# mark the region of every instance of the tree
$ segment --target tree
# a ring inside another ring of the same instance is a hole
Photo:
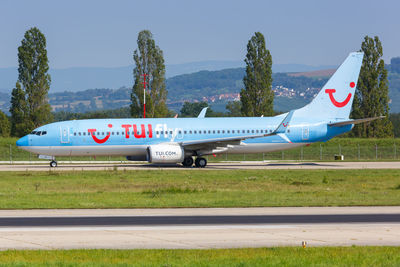
[[[10,122],[7,116],[1,110],[0,112],[0,136],[3,137],[9,137],[10,135]]]
[[[21,87],[21,84],[17,81],[16,86],[12,91],[10,112],[11,114],[11,135],[19,137],[26,135],[28,133],[34,128],[33,123],[28,116],[28,110],[24,91]]]
[[[132,102],[131,107],[131,115],[134,117],[141,117],[143,114],[143,74],[150,75],[146,77],[147,86],[146,95],[146,117],[152,118],[157,117],[165,117],[168,113],[168,109],[166,105],[166,99],[167,93],[165,81],[165,67],[163,53],[159,47],[155,45],[155,42],[150,31],[144,30],[139,33],[137,41],[138,49],[134,51],[133,60],[134,58],[135,66],[133,73],[135,82],[132,90],[131,99]]]
[[[272,85],[272,58],[270,52],[266,48],[264,36],[260,32],[256,32],[249,41],[247,45],[247,53],[245,61],[246,63],[246,74],[243,80],[245,88],[241,90],[242,115],[247,116],[260,116],[262,115],[269,116],[273,115],[273,102],[274,94],[271,87]]]
[[[209,103],[202,101],[204,102],[195,102],[193,103],[189,102],[185,102],[180,111],[182,117],[197,117],[203,108],[210,106],[207,104]],[[209,115],[214,112],[210,109],[212,108],[208,108],[206,114],[207,115]]]
[[[353,104],[353,109],[351,115],[353,119],[381,116],[387,116],[383,119],[374,121],[367,124],[360,124],[355,126],[351,134],[352,136],[361,137],[389,137],[393,136],[393,127],[391,122],[389,119],[389,109],[388,84],[387,71],[385,68],[384,60],[381,58],[383,54],[382,44],[377,36],[373,38],[366,36],[361,46],[361,51],[364,52],[364,56]]]
[[[45,37],[36,26],[30,29],[25,33],[24,38],[21,42],[21,46],[18,47],[18,61],[19,65],[18,70],[19,73],[17,86],[13,91],[13,97],[11,101],[12,124],[12,129],[13,135],[21,136],[22,132],[26,133],[39,126],[52,121],[51,108],[48,102],[47,97],[51,82],[50,75],[47,73],[49,69],[48,62]],[[23,129],[20,127],[27,127],[27,129]]]
[[[240,101],[229,101],[226,106],[227,111],[228,109],[227,115],[233,117],[240,117],[242,116],[241,109],[242,108],[241,103]]]

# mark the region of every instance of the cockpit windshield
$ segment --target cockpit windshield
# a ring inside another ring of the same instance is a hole
[[[46,135],[47,133],[47,131],[33,131],[29,134],[40,136]]]

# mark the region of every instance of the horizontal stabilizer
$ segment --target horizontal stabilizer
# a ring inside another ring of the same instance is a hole
[[[327,125],[330,126],[339,127],[341,126],[353,124],[357,124],[361,123],[368,122],[379,119],[385,118],[385,116],[379,116],[377,117],[367,118],[361,119],[351,120],[339,122],[331,123]]]

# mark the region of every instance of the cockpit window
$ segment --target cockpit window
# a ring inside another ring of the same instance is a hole
[[[29,134],[40,136],[46,135],[47,133],[47,131],[33,131]]]

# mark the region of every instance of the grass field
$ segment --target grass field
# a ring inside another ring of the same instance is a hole
[[[400,170],[223,170],[219,171],[203,169],[192,169],[179,171],[167,170],[150,170],[120,171],[116,170],[84,172],[80,171],[66,172],[59,172],[52,170],[48,172],[0,172],[0,209],[61,208],[135,208],[144,207],[148,208],[171,207],[246,207],[269,206],[328,206],[381,205],[400,205]]]
[[[279,248],[256,248],[234,249],[194,250],[52,250],[44,251],[38,250],[6,251],[0,252],[0,266],[6,266],[278,266],[393,266],[400,266],[400,247],[320,247],[316,248],[282,247]]]
[[[376,139],[339,138],[338,138],[325,143],[316,143],[306,147],[297,148],[285,151],[267,153],[251,154],[240,154],[234,155],[220,154],[216,157],[208,156],[208,161],[222,161],[227,160],[231,161],[254,160],[312,160],[317,161],[321,160],[326,161],[334,159],[334,155],[339,154],[343,154],[345,159],[350,161],[359,160],[400,160],[400,138]],[[0,138],[0,161],[38,161],[37,156],[29,153],[17,148],[15,145],[17,138]],[[104,156],[100,157],[61,157],[56,159],[61,160],[95,160],[100,161],[109,160],[126,161],[125,157],[113,157]]]

